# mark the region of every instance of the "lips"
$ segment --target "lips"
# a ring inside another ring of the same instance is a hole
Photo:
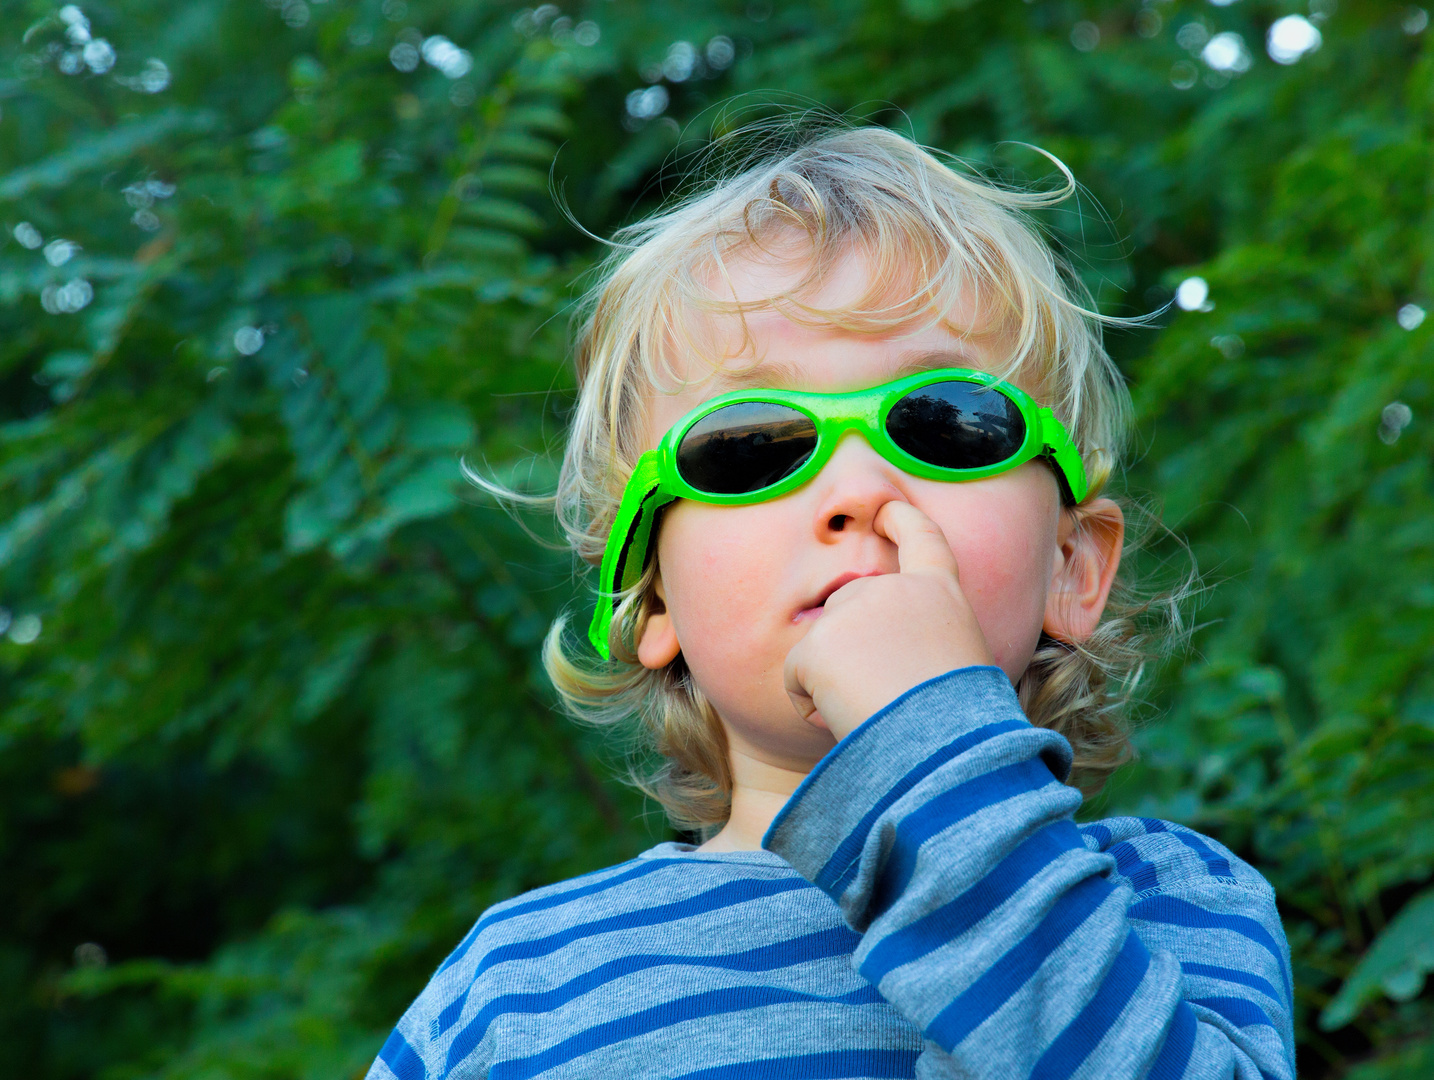
[[[864,577],[878,576],[884,572],[880,570],[868,570],[866,571],[847,571],[834,578],[819,592],[804,602],[793,616],[793,621],[798,622],[819,617],[823,612],[825,603],[833,593],[851,581]]]

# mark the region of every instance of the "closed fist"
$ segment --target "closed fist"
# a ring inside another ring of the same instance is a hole
[[[857,578],[834,592],[804,638],[789,652],[785,665],[785,685],[792,702],[805,720],[828,729],[840,740],[870,716],[909,689],[956,668],[995,662],[960,585],[956,560],[940,527],[917,508],[901,500],[884,503],[874,521],[874,529],[897,546],[899,573]]]

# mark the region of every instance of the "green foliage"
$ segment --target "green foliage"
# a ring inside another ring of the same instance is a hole
[[[544,486],[568,397],[563,315],[599,248],[558,212],[549,181],[598,235],[651,206],[675,171],[667,164],[779,99],[819,104],[896,125],[991,170],[1040,179],[1050,168],[1012,142],[1042,145],[1066,161],[1113,219],[1071,208],[1044,219],[1111,312],[1155,310],[1188,275],[1207,280],[1212,310],[1172,311],[1165,328],[1112,341],[1137,393],[1143,443],[1129,486],[1154,493],[1214,581],[1195,652],[1160,675],[1142,757],[1093,808],[1168,815],[1214,833],[1252,859],[1278,887],[1295,953],[1303,1075],[1424,1077],[1434,1061],[1428,882],[1434,869],[1434,550],[1433,321],[1412,325],[1431,301],[1433,68],[1415,10],[1357,0],[1316,4],[1324,46],[1289,66],[1264,56],[1265,31],[1292,3],[812,0],[799,4],[597,2],[565,10],[443,0],[153,0],[70,9],[24,0],[0,12],[0,595],[8,632],[0,651],[0,1030],[16,1074],[53,1077],[310,1077],[360,1074],[398,1013],[483,907],[514,892],[622,859],[659,837],[592,738],[553,715],[534,655],[543,628],[574,592],[568,562],[465,492],[459,455],[507,480]],[[1219,76],[1194,56],[1217,31],[1241,33],[1254,61],[1247,72]]]
[[[1417,996],[1423,988],[1426,974],[1434,968],[1434,893],[1427,892],[1401,910],[1395,920],[1383,931],[1322,1015],[1321,1024],[1326,1028],[1337,1028],[1352,1020],[1362,1006],[1382,992],[1393,1000],[1406,1001]]]

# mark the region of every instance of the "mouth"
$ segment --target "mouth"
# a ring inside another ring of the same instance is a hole
[[[880,570],[870,570],[861,572],[851,571],[845,572],[832,579],[819,593],[805,601],[793,616],[793,622],[800,622],[820,617],[823,613],[825,604],[831,595],[848,583],[859,578],[879,575],[884,572]]]

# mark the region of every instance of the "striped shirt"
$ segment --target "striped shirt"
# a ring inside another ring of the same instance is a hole
[[[1082,797],[1061,782],[1071,765],[1065,738],[1029,724],[999,668],[964,668],[917,687],[868,720],[822,760],[775,819],[759,852],[709,853],[668,842],[625,863],[504,901],[484,914],[400,1021],[368,1074],[369,1080],[718,1078],[1039,1077],[1293,1079],[1292,988],[1288,949],[1268,883],[1220,844],[1180,826],[1145,818],[1115,818],[1079,827],[1072,819]]]

